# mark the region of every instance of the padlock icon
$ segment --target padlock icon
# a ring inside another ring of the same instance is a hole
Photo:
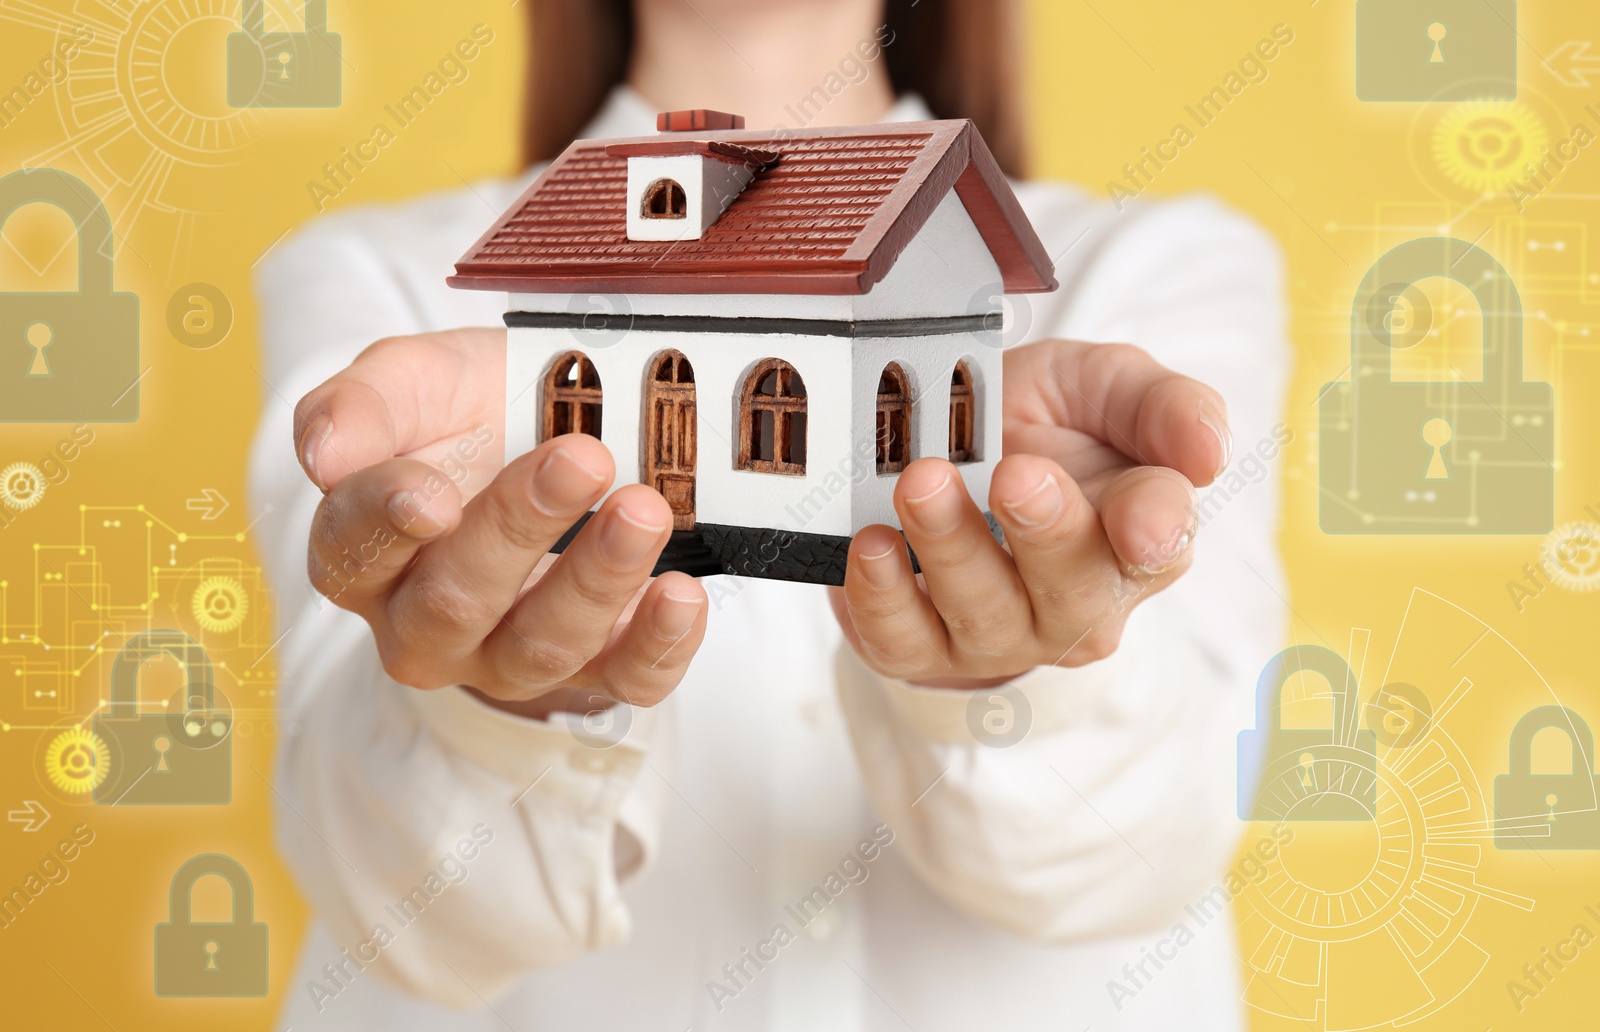
[[[1359,286],[1353,306],[1350,380],[1326,385],[1319,401],[1319,512],[1322,531],[1332,534],[1446,534],[1547,533],[1554,523],[1554,402],[1550,384],[1523,380],[1521,304],[1508,272],[1483,249],[1452,238],[1422,238],[1399,245],[1380,258]],[[1433,276],[1451,278],[1471,290],[1481,311],[1483,331],[1482,381],[1452,379],[1439,382],[1394,382],[1391,373],[1392,345],[1388,322],[1370,317],[1373,298]]]
[[[183,863],[173,878],[170,890],[169,921],[155,927],[154,974],[155,994],[164,997],[262,997],[268,992],[268,926],[254,921],[253,890],[248,874],[233,858],[220,854],[200,854]],[[195,922],[191,920],[192,888],[200,876],[216,874],[229,883],[232,897],[232,919],[227,922]]]
[[[341,103],[342,76],[342,37],[326,30],[326,0],[304,0],[304,32],[265,32],[264,0],[242,0],[241,32],[230,34],[227,45],[227,101],[231,107],[290,108],[336,107]]]
[[[93,731],[107,743],[111,764],[105,780],[93,791],[97,805],[222,805],[231,801],[231,716],[218,704],[210,660],[202,646],[179,630],[152,630],[127,641],[112,663],[109,710],[93,719]],[[138,677],[145,661],[164,655],[176,660],[184,670],[185,684],[161,713],[140,713]]]
[[[43,168],[14,172],[0,179],[0,227],[22,205],[39,202],[60,208],[75,222],[80,286],[77,292],[0,293],[0,422],[133,422],[139,415],[139,300],[136,294],[113,292],[113,233],[110,219],[99,197],[82,181],[64,172]]]
[[[1520,719],[1511,732],[1509,772],[1495,778],[1495,844],[1502,850],[1600,849],[1600,778],[1595,775],[1594,739],[1588,724],[1577,714],[1559,705],[1535,708]],[[1562,729],[1572,744],[1570,774],[1532,774],[1532,741],[1537,732],[1550,727]]]
[[[1345,661],[1334,652],[1319,646],[1300,645],[1288,648],[1271,659],[1256,682],[1257,725],[1238,734],[1238,815],[1245,821],[1341,821],[1370,820],[1376,816],[1377,743],[1374,731],[1359,729],[1356,679]],[[1301,671],[1317,674],[1327,681],[1333,701],[1332,727],[1325,729],[1283,729],[1281,725],[1282,691],[1290,676]]]
[[[1516,98],[1516,0],[1357,0],[1356,93],[1361,101],[1409,101],[1508,100]]]

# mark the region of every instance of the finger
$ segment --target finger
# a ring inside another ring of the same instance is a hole
[[[1017,400],[1032,395],[1020,414],[1026,421],[1050,423],[1091,434],[1140,464],[1173,467],[1198,486],[1209,484],[1226,466],[1231,457],[1232,440],[1225,403],[1218,392],[1200,382],[1167,369],[1140,348],[1122,344],[1093,345],[1073,342],[1050,348],[1018,349],[1007,354],[1006,387],[1008,411],[1013,399],[1013,381]]]
[[[418,448],[468,426],[479,413],[503,408],[504,380],[485,371],[504,368],[505,330],[484,327],[385,339],[367,348],[350,366],[307,394],[296,406],[294,423],[297,454],[309,478],[325,492],[359,469]]]
[[[1194,491],[1188,481],[1175,471],[1159,467],[1138,467],[1126,471],[1111,480],[1100,495],[1100,510],[1106,536],[1120,561],[1132,574],[1146,579],[1169,573],[1181,572],[1191,560],[1191,548],[1197,529],[1197,511]]]
[[[376,600],[383,599],[422,546],[459,525],[462,504],[455,485],[424,463],[408,459],[392,459],[356,472],[323,498],[313,519],[308,548],[308,570],[313,587],[341,607],[366,615]]]
[[[582,514],[599,499],[614,474],[609,452],[598,440],[586,435],[563,435],[514,460],[466,506],[458,529],[422,553],[387,601],[389,619],[406,647],[423,648],[439,658],[463,659],[476,650],[518,598],[537,563]]]
[[[934,605],[917,583],[903,537],[891,527],[874,524],[855,534],[847,558],[847,571],[842,591],[846,617],[845,634],[874,668],[888,676],[902,678],[938,676],[951,672],[950,646],[945,625]]]
[[[1032,636],[1031,606],[1011,556],[996,542],[981,512],[971,499],[955,466],[945,460],[926,458],[910,464],[902,474],[893,496],[908,543],[916,554],[929,595],[948,630],[952,649],[968,656],[993,658],[1014,656]]]
[[[653,706],[666,697],[680,682],[705,636],[709,607],[705,591],[691,575],[673,571],[655,579],[642,596],[633,615],[616,641],[602,653],[594,667],[595,687],[612,698],[637,706]]]
[[[1038,455],[1009,455],[997,465],[990,487],[991,510],[1002,527],[1019,576],[1025,585],[1031,607],[1033,631],[1041,640],[1069,645],[1098,622],[1114,588],[1121,584],[1120,565],[1102,530],[1100,518],[1074,480],[1056,463]]]
[[[663,497],[651,488],[636,484],[623,487],[610,496],[545,575],[523,597],[484,641],[482,662],[504,684],[538,689],[573,678],[605,647],[615,625],[639,589],[648,581],[655,563],[671,532],[672,512]]]

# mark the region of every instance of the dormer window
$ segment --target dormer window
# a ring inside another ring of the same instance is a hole
[[[646,189],[640,212],[641,217],[649,219],[684,219],[687,215],[687,203],[685,191],[680,183],[670,178],[663,178],[655,181]]]
[[[779,154],[720,137],[743,128],[743,118],[724,113],[696,110],[664,113],[657,122],[662,134],[654,139],[621,142],[605,147],[607,157],[626,159],[626,231],[628,240],[665,242],[702,239],[762,170],[779,161]]]

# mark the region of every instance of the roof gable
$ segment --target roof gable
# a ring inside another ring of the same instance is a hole
[[[687,294],[865,294],[884,277],[950,189],[955,190],[999,266],[1007,294],[1055,290],[1052,263],[989,150],[969,120],[948,120],[794,131],[727,131],[696,133],[697,142],[778,154],[698,240],[629,241],[626,229],[627,154],[644,144],[661,145],[661,137],[576,141],[555,160],[457,264],[451,286],[524,293],[577,292]]]

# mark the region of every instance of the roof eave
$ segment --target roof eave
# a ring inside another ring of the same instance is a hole
[[[1054,274],[1054,264],[1000,166],[980,134],[974,130],[968,134],[969,157],[965,167],[955,183],[954,189],[1001,269],[1005,293],[1040,293],[1055,291],[1060,286]]]
[[[591,274],[510,276],[501,272],[458,267],[458,272],[445,281],[454,288],[530,294],[576,294],[580,293],[689,295],[754,294],[834,296],[867,294],[873,284],[864,268],[839,268],[823,272],[743,271],[657,274],[641,273],[595,275]]]

